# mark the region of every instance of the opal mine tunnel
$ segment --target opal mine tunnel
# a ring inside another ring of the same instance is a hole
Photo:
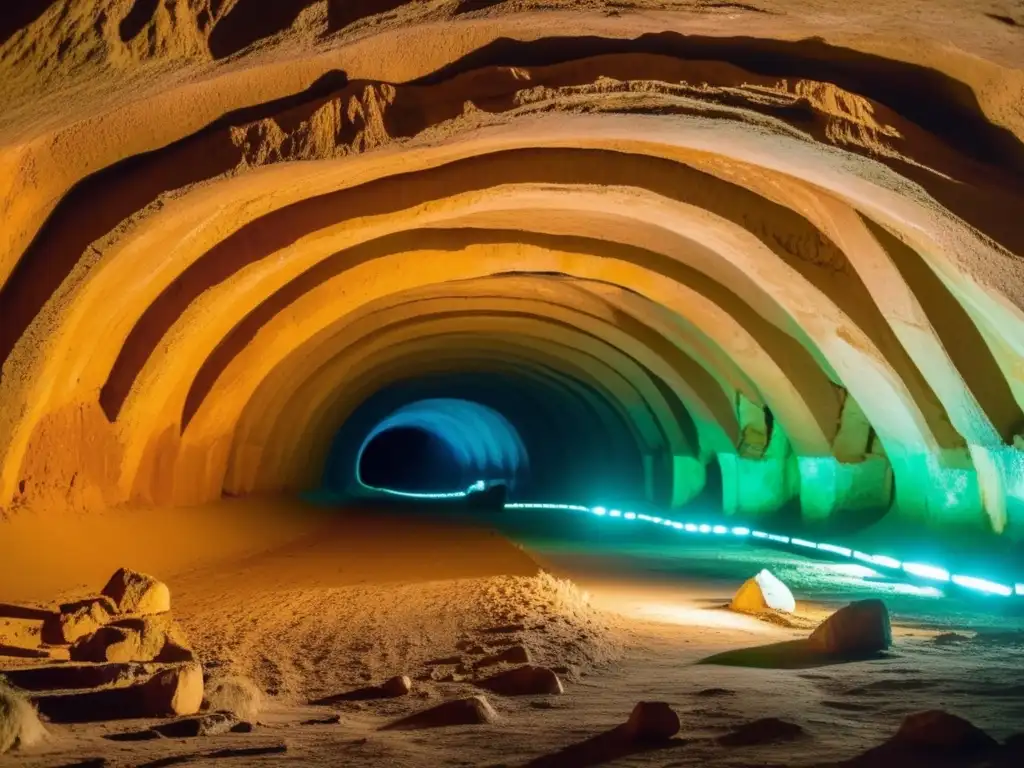
[[[915,584],[929,580],[1007,597],[1024,595],[1024,570],[1011,572],[1024,542],[1024,43],[1019,4],[908,0],[898,12],[879,0],[859,2],[550,1],[34,0],[0,12],[0,555],[16,529],[44,543],[56,528],[133,511],[138,522],[236,500],[304,498],[335,506],[442,501],[497,489],[505,512],[556,504],[620,527],[628,521],[704,526],[765,546],[779,545],[892,571]],[[993,554],[992,571],[964,569],[943,559],[960,549]],[[866,536],[899,543],[868,549]]]

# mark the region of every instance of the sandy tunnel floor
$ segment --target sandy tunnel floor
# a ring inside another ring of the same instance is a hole
[[[1024,719],[1024,691],[1018,683],[1024,648],[1019,617],[994,614],[984,602],[967,608],[905,598],[894,601],[896,645],[888,659],[821,667],[760,668],[766,653],[725,656],[719,664],[699,663],[715,655],[804,637],[808,631],[777,626],[722,611],[721,606],[746,572],[765,563],[792,582],[807,624],[856,595],[856,582],[806,577],[817,566],[764,551],[673,548],[619,538],[602,543],[595,531],[563,527],[543,541],[525,536],[526,550],[489,528],[421,517],[362,512],[306,517],[294,503],[281,503],[281,511],[292,515],[260,533],[252,524],[215,559],[209,535],[223,536],[251,502],[234,502],[189,518],[196,549],[160,547],[140,519],[133,556],[140,568],[159,561],[173,592],[173,606],[206,665],[251,676],[274,696],[254,733],[116,744],[102,735],[139,727],[132,723],[51,727],[53,737],[45,747],[0,759],[0,765],[59,766],[103,756],[111,766],[168,765],[167,758],[185,757],[188,765],[500,766],[549,765],[719,766],[811,765],[850,757],[888,738],[905,713],[941,706],[962,715],[1000,739],[1018,730]],[[495,725],[380,733],[380,725],[428,704],[477,692],[470,670],[474,661],[517,642],[527,646],[538,663],[561,669],[567,692],[562,697],[489,697],[502,718]],[[588,740],[621,723],[639,700],[666,700],[680,713],[681,737],[667,748],[620,756],[596,755]],[[807,737],[787,745],[723,748],[713,739],[743,722],[771,715],[803,726]],[[406,673],[415,680],[413,696],[387,701],[307,703]],[[209,756],[219,749],[287,746],[286,752],[226,759]],[[71,578],[77,549],[63,549],[65,595],[81,590]],[[35,568],[25,563],[22,585],[0,600],[26,599]],[[952,629],[974,638],[948,645],[934,638]],[[301,721],[340,713],[337,725],[301,725]],[[258,503],[250,522],[272,519],[267,501]]]

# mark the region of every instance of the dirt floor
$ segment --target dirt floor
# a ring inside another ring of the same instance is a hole
[[[172,606],[208,669],[249,675],[272,696],[253,733],[137,742],[112,742],[103,736],[140,727],[139,723],[51,726],[51,740],[41,747],[0,758],[0,766],[61,766],[100,756],[111,766],[203,765],[403,766],[793,766],[826,764],[854,756],[890,737],[905,713],[945,707],[1002,739],[1021,729],[1024,713],[1020,673],[1024,660],[1024,621],[994,602],[960,603],[910,595],[793,555],[738,544],[686,545],[684,539],[633,535],[585,520],[559,520],[537,514],[477,521],[375,511],[313,510],[296,502],[231,502],[184,515],[176,530],[196,547],[172,546],[140,516],[132,540],[111,540],[105,553],[73,536],[38,559],[6,538],[0,548],[4,572],[0,602],[39,601],[39,582],[67,597],[87,591],[81,580],[97,584],[114,563],[157,571],[172,587]],[[416,731],[380,731],[383,724],[436,702],[476,694],[473,668],[488,657],[518,643],[528,648],[535,662],[560,670],[565,695],[510,697],[486,694],[501,718],[495,724]],[[894,610],[896,645],[885,659],[821,667],[776,645],[806,636],[816,621],[854,597],[883,595]],[[790,583],[799,602],[795,627],[778,626],[721,609],[737,586],[763,566]],[[640,700],[663,700],[674,706],[682,721],[680,737],[656,749],[622,748],[601,735],[621,724]],[[771,715],[802,727],[801,738],[771,745],[726,748],[715,740],[746,722]],[[414,680],[411,696],[375,701],[340,695],[403,673]],[[480,522],[503,525],[522,546]],[[301,724],[337,713],[336,724]],[[955,629],[963,639],[935,639]]]

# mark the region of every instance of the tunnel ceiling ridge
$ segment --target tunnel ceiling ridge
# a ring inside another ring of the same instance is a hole
[[[956,2],[908,0],[934,19],[917,27],[910,12],[877,29],[850,34],[854,11],[837,2],[827,17],[788,0],[769,0],[728,12],[704,2],[373,2],[290,0],[262,13],[251,0],[41,2],[0,24],[0,205],[6,225],[0,244],[0,511],[39,506],[92,510],[126,503],[193,504],[232,494],[306,488],[352,458],[350,425],[388,416],[373,397],[398,412],[441,379],[505,418],[515,412],[526,455],[559,456],[543,445],[544,424],[596,444],[604,433],[620,445],[604,459],[592,448],[565,464],[567,477],[621,465],[639,495],[676,507],[700,494],[712,469],[721,473],[726,510],[745,517],[774,513],[795,501],[808,521],[858,516],[896,497],[892,513],[920,527],[952,525],[1017,537],[1024,526],[1024,134],[1024,55],[1017,30],[995,26],[981,38]]]

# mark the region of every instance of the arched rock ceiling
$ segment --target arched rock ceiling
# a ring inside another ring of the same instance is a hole
[[[810,517],[852,512],[882,497],[895,476],[898,516],[912,524],[950,522],[1015,534],[1024,492],[1024,268],[1024,38],[1009,16],[954,2],[828,4],[827,13],[793,2],[528,2],[295,0],[267,5],[248,0],[27,2],[0,23],[0,203],[5,225],[0,241],[0,510],[33,503],[89,508],[132,501],[190,504],[230,492],[300,488],[316,482],[339,429],[375,391],[452,371],[515,380],[550,398],[569,398],[617,435],[626,434],[664,498],[680,504],[701,489],[705,464],[727,458],[731,477],[776,477],[780,505],[830,461],[835,485]]]

